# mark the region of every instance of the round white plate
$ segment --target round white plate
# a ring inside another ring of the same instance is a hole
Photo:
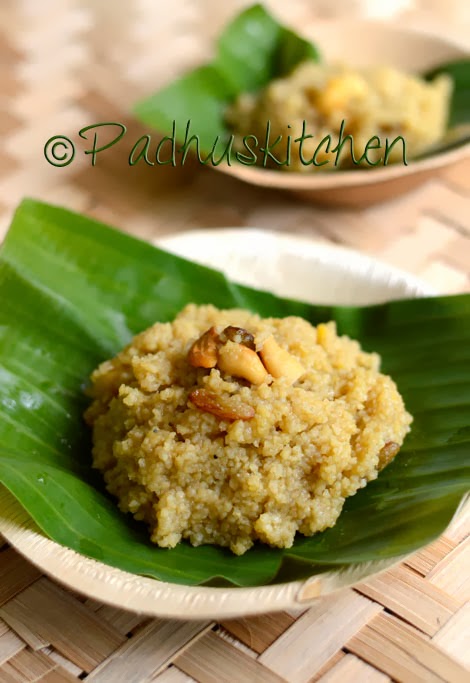
[[[315,598],[351,584],[395,564],[400,558],[361,564],[346,571],[330,572],[306,580],[253,588],[217,588],[184,586],[162,582],[122,571],[85,557],[46,538],[11,494],[0,486],[0,531],[8,542],[44,572],[65,585],[99,601],[153,616],[189,619],[224,618],[306,606]],[[412,276],[351,250],[322,244],[284,234],[245,229],[195,231],[161,239],[158,246],[201,263],[219,268],[236,281],[270,290],[278,294],[321,304],[367,304],[405,297],[418,297],[435,292]]]
[[[233,281],[270,291],[278,295],[320,304],[364,305],[402,298],[435,295],[436,291],[417,277],[353,250],[286,233],[246,228],[189,231],[161,238],[155,242],[157,246],[194,261],[223,271]]]

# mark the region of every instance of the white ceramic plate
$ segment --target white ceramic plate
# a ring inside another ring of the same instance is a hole
[[[268,290],[276,294],[319,304],[366,305],[395,299],[437,294],[435,290],[418,278],[370,257],[350,249],[315,241],[311,239],[280,232],[274,232],[258,229],[233,228],[190,231],[162,238],[156,241],[156,245],[186,258],[224,271],[230,279],[246,285]]]
[[[191,587],[167,583],[125,572],[87,558],[44,537],[14,497],[0,486],[0,531],[9,543],[43,571],[67,586],[102,602],[150,615],[187,619],[224,618],[305,606],[318,597],[361,580],[366,576],[388,568],[401,558],[361,564],[346,571],[326,573],[306,580],[255,588],[225,588]],[[243,283],[268,289],[282,295],[294,297],[317,303],[358,304],[375,303],[403,297],[416,297],[435,293],[414,277],[350,250],[316,243],[306,239],[256,230],[234,229],[189,232],[160,240],[159,245],[178,254],[223,270],[233,279]]]

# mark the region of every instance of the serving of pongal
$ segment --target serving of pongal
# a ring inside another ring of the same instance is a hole
[[[292,547],[296,532],[309,536],[335,525],[346,499],[375,478],[399,451],[412,420],[392,379],[380,373],[380,356],[362,351],[359,343],[345,336],[338,336],[333,322],[313,326],[301,317],[264,318],[240,309],[219,310],[210,305],[187,305],[172,323],[158,323],[136,336],[123,351],[94,370],[90,392],[93,400],[85,415],[93,431],[93,466],[102,472],[109,492],[118,498],[120,508],[148,525],[153,543],[170,549],[186,538],[192,545],[211,544],[224,545],[240,556],[257,541],[281,548]]]

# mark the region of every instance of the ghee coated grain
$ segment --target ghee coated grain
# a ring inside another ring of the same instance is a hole
[[[194,545],[209,543],[229,547],[235,554],[243,554],[257,540],[283,549],[291,546],[297,531],[308,536],[334,525],[347,498],[376,477],[380,468],[394,456],[409,429],[412,420],[392,379],[379,372],[380,356],[363,352],[357,342],[337,335],[334,322],[315,327],[299,317],[263,319],[244,310],[225,310],[190,304],[170,323],[157,323],[139,335],[115,358],[101,364],[92,375],[92,403],[85,416],[93,431],[93,464],[103,473],[108,490],[118,498],[120,509],[147,523],[153,543],[170,548],[186,538]],[[219,331],[228,326],[237,326],[252,333],[261,358],[264,341],[272,337],[305,370],[298,379],[269,376],[258,385],[223,373],[218,367],[194,368],[187,359],[194,342],[212,326]],[[245,419],[224,419],[195,405],[189,395],[205,395],[245,410]]]

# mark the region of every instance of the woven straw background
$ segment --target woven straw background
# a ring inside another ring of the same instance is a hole
[[[67,168],[52,168],[43,157],[44,142],[54,134],[66,134],[77,142],[79,128],[100,121],[118,121],[128,124],[127,151],[144,130],[131,119],[129,103],[211,55],[212,40],[228,17],[248,2],[136,0],[132,2],[95,0],[0,0],[0,124],[2,145],[0,159],[0,240],[6,230],[15,206],[24,195],[35,196],[82,211],[146,238],[194,228],[250,225],[299,233],[357,248],[416,274],[443,292],[470,291],[470,158],[416,191],[385,205],[357,212],[323,210],[278,193],[256,189],[212,171],[191,165],[173,169],[128,166],[125,148],[116,146],[91,169],[89,157],[81,154]],[[0,683],[88,681],[134,683],[143,681],[221,683],[281,682],[376,683],[392,680],[429,683],[467,681],[469,614],[470,515],[461,516],[442,538],[404,564],[357,587],[320,600],[303,614],[283,613],[220,623],[178,622],[146,618],[93,602],[66,590],[45,577],[4,543],[0,550]],[[450,33],[462,42],[470,33],[459,11],[470,5],[452,2],[444,24],[443,15],[408,11],[401,20]],[[304,28],[314,19],[310,0],[267,1],[281,18]],[[331,11],[332,3],[320,2],[321,9]]]

